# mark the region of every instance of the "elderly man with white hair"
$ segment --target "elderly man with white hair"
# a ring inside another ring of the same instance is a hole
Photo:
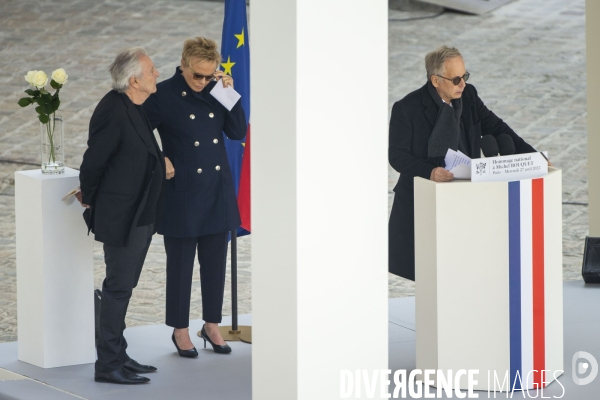
[[[138,374],[156,371],[155,367],[139,364],[126,354],[127,343],[123,335],[126,312],[133,289],[137,284],[157,221],[162,216],[166,173],[165,162],[141,104],[156,90],[156,80],[159,74],[144,49],[139,47],[132,47],[120,51],[109,69],[113,82],[113,88],[98,104],[90,120],[88,147],[84,154],[80,170],[80,183],[81,191],[77,198],[86,209],[84,215],[89,229],[95,234],[95,240],[103,243],[106,268],[106,276],[103,283],[98,335],[96,346],[98,358],[95,365],[95,381],[125,384],[147,383],[149,379]]]

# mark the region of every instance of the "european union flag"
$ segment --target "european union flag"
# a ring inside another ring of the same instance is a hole
[[[221,65],[225,74],[231,75],[234,81],[234,88],[241,96],[242,107],[245,113],[248,129],[245,139],[241,141],[233,141],[225,138],[225,144],[236,190],[242,223],[237,232],[238,236],[249,234],[251,229],[250,224],[250,68],[246,4],[246,0],[225,0],[225,6],[221,53],[223,59]]]

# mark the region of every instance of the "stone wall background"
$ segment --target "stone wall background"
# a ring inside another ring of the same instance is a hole
[[[377,72],[389,64],[389,106],[425,83],[423,56],[441,44],[456,45],[463,54],[473,83],[486,104],[537,149],[548,150],[553,163],[563,169],[564,280],[579,279],[584,239],[587,234],[587,188],[585,30],[585,0],[517,0],[489,14],[478,16],[449,12],[430,18],[438,13],[422,9],[389,10],[389,60],[371,60],[368,49],[357,49],[356,65],[335,66],[335,60],[315,60],[315,72],[325,69],[324,74],[335,78],[335,68],[354,68],[357,73],[352,85],[379,84]],[[48,73],[62,66],[69,75],[69,81],[62,90],[60,111],[66,120],[65,149],[67,167],[78,168],[86,145],[89,119],[98,101],[110,88],[108,66],[120,48],[139,44],[147,49],[161,75],[159,81],[170,77],[179,63],[183,41],[189,37],[201,35],[220,41],[224,3],[211,1],[155,0],[3,0],[0,4],[0,342],[17,340],[14,198],[14,171],[39,168],[39,127],[33,108],[21,109],[16,103],[28,86],[23,77],[30,69],[42,69]],[[138,287],[134,292],[127,318],[127,326],[164,323],[165,259],[161,235],[155,235]],[[251,236],[239,238],[238,306],[241,314],[251,312],[251,277],[250,256]],[[414,295],[414,283],[390,275],[389,297]],[[199,274],[197,264],[193,286],[191,319],[201,318]],[[95,287],[100,287],[104,273],[102,247],[97,242],[94,253]],[[389,168],[389,206],[398,174]],[[226,284],[224,315],[231,313],[229,280]],[[273,67],[277,68],[277,53],[273,52]],[[324,85],[324,80],[315,78],[315,85]],[[365,131],[365,135],[387,133]],[[348,29],[366,29],[359,26]]]

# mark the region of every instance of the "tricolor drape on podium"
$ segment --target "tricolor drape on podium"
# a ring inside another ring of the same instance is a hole
[[[242,107],[245,113],[248,126],[246,137],[241,141],[230,140],[224,135],[224,139],[236,191],[241,219],[241,227],[237,231],[238,236],[249,234],[251,229],[250,212],[250,67],[246,5],[245,0],[225,0],[225,6],[221,53],[223,59],[221,65],[225,73],[233,77],[235,89],[241,96]]]
[[[510,358],[511,382],[515,383],[515,389],[522,389],[518,378],[519,376],[525,388],[533,383],[538,387],[543,387],[541,371],[545,370],[545,307],[544,272],[545,268],[544,257],[544,179],[539,179],[509,182],[509,248],[510,292]]]

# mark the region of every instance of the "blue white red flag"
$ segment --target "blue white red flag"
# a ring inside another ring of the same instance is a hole
[[[221,49],[222,61],[221,66],[225,74],[232,75],[235,89],[241,96],[242,107],[245,113],[248,126],[246,137],[240,141],[224,139],[236,191],[241,219],[241,226],[237,231],[238,236],[249,234],[251,230],[250,211],[250,67],[246,4],[246,0],[225,0],[225,7]]]

